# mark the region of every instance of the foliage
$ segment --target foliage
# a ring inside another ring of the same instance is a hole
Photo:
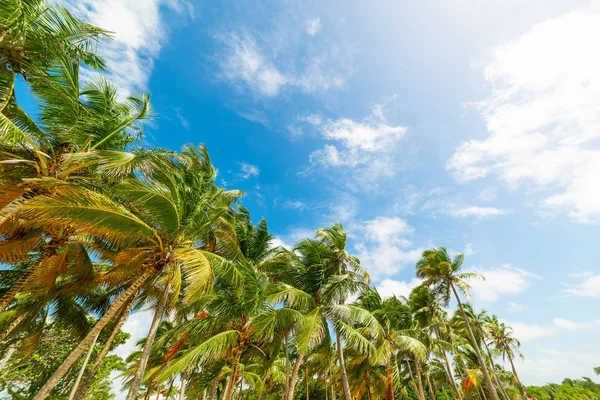
[[[541,386],[528,386],[526,389],[529,396],[541,400],[564,400],[587,399],[600,399],[600,384],[593,382],[590,378],[584,377],[580,379],[564,379],[561,384],[548,384]]]
[[[0,372],[0,392],[5,389],[10,399],[21,400],[28,399],[32,397],[79,341],[77,337],[72,335],[59,323],[53,323],[44,329],[33,349],[32,338],[25,337],[18,342],[3,346],[3,353],[7,351],[9,346],[21,346]],[[86,399],[111,399],[114,395],[111,391],[111,381],[109,377],[111,373],[124,370],[125,366],[125,361],[117,355],[112,354],[104,359],[98,372],[96,373],[92,387]],[[70,372],[51,393],[51,399],[67,399],[82,363],[81,359]],[[107,339],[107,335],[101,335],[95,347],[90,361],[94,361]],[[112,348],[124,343],[129,337],[128,333],[120,332],[113,344]]]

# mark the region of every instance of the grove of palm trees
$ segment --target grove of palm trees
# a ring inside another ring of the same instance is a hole
[[[0,399],[114,399],[113,380],[127,393],[127,399],[283,399],[372,400],[415,399],[506,400],[532,397],[557,399],[600,398],[598,388],[579,380],[570,395],[537,387],[530,391],[519,378],[520,343],[512,328],[471,301],[470,282],[486,277],[465,270],[465,255],[452,255],[442,245],[424,251],[414,270],[421,283],[408,297],[383,297],[372,284],[366,267],[350,251],[342,224],[327,225],[288,248],[274,246],[265,218],[257,221],[241,203],[244,193],[219,186],[209,152],[203,145],[189,144],[178,150],[148,147],[142,143],[144,128],[153,116],[149,95],[120,96],[118,88],[105,78],[89,78],[91,70],[102,76],[104,61],[97,51],[98,44],[110,39],[110,33],[76,19],[66,8],[41,0],[1,0],[0,13]],[[140,312],[152,313],[152,321],[135,351],[124,359],[111,352],[129,337],[121,328],[130,316]],[[34,97],[37,108],[28,113],[22,105],[20,94]]]

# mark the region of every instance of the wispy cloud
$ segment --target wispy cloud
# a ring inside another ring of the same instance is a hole
[[[525,183],[542,190],[543,196],[538,205],[543,212],[564,212],[577,222],[586,223],[600,222],[600,187],[597,183],[597,177],[600,172],[600,119],[598,113],[597,101],[600,96],[600,55],[595,51],[600,33],[600,9],[590,6],[538,24],[519,38],[495,49],[492,59],[484,65],[484,76],[493,88],[491,98],[476,104],[490,134],[487,138],[467,141],[460,146],[449,161],[447,167],[459,181],[466,181],[495,174],[508,185],[515,186]]]
[[[458,207],[449,209],[449,214],[453,216],[460,217],[473,217],[477,219],[485,219],[493,217],[505,215],[510,213],[510,210],[503,209],[492,207],[471,206],[467,207]]]
[[[321,22],[320,18],[316,18],[312,19],[309,19],[305,21],[305,28],[307,33],[311,36],[315,36],[321,29]]]
[[[585,273],[572,275],[572,277],[580,279],[578,283],[572,284],[567,284],[568,288],[564,290],[567,293],[580,297],[596,298],[600,298],[600,274],[596,274],[589,272]]]
[[[190,126],[190,124],[189,122],[183,115],[180,108],[175,108],[175,111],[177,119],[179,120],[184,129],[189,130]]]
[[[247,179],[251,177],[255,177],[259,176],[260,172],[259,168],[257,166],[247,163],[239,163],[240,167],[240,171],[239,176],[242,179]]]
[[[123,95],[133,92],[146,90],[149,77],[152,71],[154,62],[168,37],[168,29],[164,22],[162,14],[166,8],[182,15],[186,18],[193,18],[193,7],[188,0],[149,0],[145,1],[129,0],[64,0],[69,8],[79,17],[114,33],[114,40],[101,45],[101,53],[107,64],[109,78],[120,87]]]
[[[416,262],[421,256],[423,249],[414,246],[409,239],[414,230],[405,220],[397,217],[378,217],[371,220],[352,223],[347,230],[351,236],[359,238],[355,247],[357,257],[361,260],[361,264],[368,270],[374,281],[393,276],[407,266]]]
[[[371,113],[367,118],[360,120],[344,118],[329,120],[315,120],[319,124],[314,124],[323,138],[334,144],[327,144],[321,149],[313,151],[309,156],[310,168],[301,173],[306,174],[318,167],[329,169],[335,169],[339,172],[346,172],[348,176],[346,183],[355,187],[361,186],[370,188],[378,184],[380,178],[395,176],[397,161],[395,154],[399,144],[406,134],[408,127],[388,123],[382,114]]]
[[[508,263],[499,267],[489,268],[475,267],[470,270],[484,276],[486,280],[475,280],[470,282],[474,294],[482,301],[490,302],[495,301],[504,296],[514,296],[522,293],[530,287],[533,281],[541,279],[539,275],[527,271],[513,266]]]
[[[278,95],[285,89],[307,93],[325,92],[331,89],[339,89],[344,85],[350,74],[349,66],[343,64],[348,57],[341,55],[338,47],[324,49],[306,54],[300,45],[296,46],[291,36],[288,48],[274,51],[266,33],[254,35],[248,32],[232,31],[214,35],[223,44],[224,51],[216,56],[221,70],[220,76],[236,86],[241,90],[249,89],[255,95],[266,97],[274,97]]]

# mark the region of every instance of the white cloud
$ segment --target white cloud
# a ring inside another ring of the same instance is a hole
[[[288,243],[282,239],[278,237],[274,237],[270,242],[270,247],[273,248],[278,247],[282,247],[288,250],[291,250],[293,246]]]
[[[181,110],[180,108],[175,108],[175,111],[177,119],[179,120],[184,129],[189,130],[190,126],[190,124],[188,120],[182,115]]]
[[[515,302],[509,302],[508,304],[507,311],[514,313],[523,311],[527,308],[523,305]]]
[[[306,54],[301,52],[299,44],[294,43],[291,36],[287,48],[277,49],[273,48],[273,42],[277,39],[269,38],[269,34],[256,34],[230,32],[214,36],[224,44],[224,50],[222,54],[217,55],[221,70],[221,77],[234,84],[248,87],[252,92],[261,96],[270,97],[277,96],[285,88],[296,90],[307,93],[315,93],[340,88],[344,85],[349,74],[349,67],[343,64],[347,58],[338,47],[322,49],[318,52]],[[258,43],[259,38],[265,43]]]
[[[598,350],[587,352],[563,351],[558,351],[554,349],[545,349],[540,352],[542,353],[532,356],[525,354],[525,359],[515,358],[515,366],[521,379],[526,385],[541,385],[551,382],[561,382],[566,378],[577,379],[583,376],[590,376],[598,361]]]
[[[79,17],[93,24],[112,32],[114,40],[102,45],[101,52],[107,64],[109,78],[121,88],[121,92],[125,95],[137,91],[146,91],[148,79],[152,71],[154,62],[166,40],[168,31],[161,16],[161,8],[166,7],[179,13],[186,13],[193,18],[193,8],[187,0],[149,0],[145,1],[129,0],[65,0],[70,10]]]
[[[313,18],[315,19],[310,19],[305,21],[305,26],[307,34],[311,36],[315,36],[321,29],[321,22],[320,18]]]
[[[137,350],[136,342],[142,338],[147,336],[153,317],[152,311],[148,310],[146,311],[139,311],[133,314],[130,314],[123,326],[122,331],[129,333],[130,337],[125,343],[115,348],[111,353],[119,356],[125,360],[133,351]],[[121,392],[122,381],[116,373],[112,382],[112,387],[118,399],[125,399],[126,392]]]
[[[458,180],[466,181],[494,174],[511,186],[527,183],[538,189],[542,189],[545,197],[539,202],[540,209],[546,212],[565,212],[576,222],[589,223],[600,221],[600,202],[596,201],[600,194],[597,177],[600,172],[600,149],[597,142],[600,137],[600,113],[597,103],[600,93],[600,53],[595,51],[600,33],[600,9],[592,7],[576,10],[536,25],[521,37],[496,49],[492,59],[484,68],[485,79],[492,85],[493,92],[491,97],[477,105],[490,134],[486,139],[464,142],[448,162],[448,168]]]
[[[484,275],[486,280],[473,280],[469,282],[472,287],[472,290],[479,300],[490,302],[498,300],[500,297],[508,295],[516,295],[521,293],[528,289],[531,285],[531,281],[535,279],[542,279],[537,275],[532,273],[512,266],[508,263],[499,267],[493,268],[486,268],[476,267],[471,269],[471,271]]]
[[[564,330],[577,332],[584,331],[588,331],[597,329],[600,323],[600,320],[595,321],[591,322],[576,322],[563,318],[555,318],[553,321],[554,325],[559,329]]]
[[[574,295],[579,297],[600,298],[600,274],[585,273],[576,276],[582,280],[576,284],[570,285],[568,289],[565,289],[566,292]]]
[[[470,256],[474,254],[475,252],[475,251],[472,244],[471,243],[467,243],[464,248],[462,253],[466,256]]]
[[[543,337],[552,335],[554,332],[552,326],[543,326],[538,324],[532,323],[526,323],[506,321],[501,321],[513,329],[514,333],[514,337],[523,342],[531,341],[535,339]]]
[[[393,275],[408,265],[413,264],[420,258],[423,249],[414,247],[406,237],[412,234],[413,230],[404,220],[396,217],[378,217],[372,220],[353,224],[349,230],[353,236],[359,238],[355,247],[356,255],[375,281]]]
[[[221,63],[222,71],[225,77],[230,80],[236,82],[240,81],[246,84],[253,90],[263,95],[270,96],[274,96],[278,94],[282,86],[286,84],[288,80],[268,59],[262,55],[253,38],[247,36],[241,37],[235,34],[224,35],[219,38],[228,46],[228,54]]]
[[[382,298],[387,298],[393,296],[401,297],[400,296],[408,297],[413,289],[421,284],[421,280],[414,278],[409,282],[390,279],[385,279],[378,284],[376,288]]]
[[[299,200],[288,200],[281,203],[282,208],[291,209],[302,211],[307,207],[305,203]]]
[[[497,189],[494,187],[487,187],[483,189],[482,189],[479,194],[478,196],[481,201],[492,201],[496,199],[497,195]]]
[[[473,217],[477,219],[485,219],[497,216],[501,216],[510,213],[510,210],[496,208],[494,207],[468,206],[470,207],[457,208],[453,208],[449,210],[449,214],[453,216],[460,217]]]
[[[395,156],[398,145],[407,132],[407,127],[399,125],[390,124],[378,115],[372,114],[361,122],[347,118],[323,121],[317,126],[324,140],[332,141],[336,144],[327,144],[321,149],[312,152],[308,157],[312,168],[319,166],[327,168],[333,168],[348,175],[346,182],[350,185],[365,187],[376,186],[380,178],[394,176],[398,161]]]
[[[251,177],[257,177],[260,173],[260,171],[258,167],[254,165],[246,163],[239,163],[240,165],[240,169],[241,171],[239,175],[241,179],[247,179]]]

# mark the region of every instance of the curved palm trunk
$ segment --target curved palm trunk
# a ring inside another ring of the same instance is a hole
[[[27,317],[28,313],[21,313],[7,328],[0,336],[0,342],[4,341],[17,326]]]
[[[17,349],[17,347],[13,345],[9,347],[6,353],[0,362],[0,370],[2,370],[8,362],[14,353]]]
[[[510,400],[510,399],[503,386],[501,382],[495,373],[492,374],[495,383],[502,396],[503,400]],[[492,354],[487,343],[484,338],[483,340],[482,340],[486,349],[487,354],[490,361],[490,368],[493,372],[493,361]],[[478,326],[483,335],[483,331],[479,325],[478,323]]]
[[[289,390],[290,382],[290,367],[289,346],[289,341],[287,335],[285,335],[285,375],[286,373],[285,389],[283,398],[287,400],[287,394]]]
[[[183,372],[181,376],[181,381],[179,393],[179,400],[184,400],[185,398],[185,391],[187,384],[188,373],[187,372]]]
[[[409,371],[409,374],[411,378],[411,382],[414,388],[417,395],[418,400],[423,400],[415,379],[414,375],[408,359],[405,360]]]
[[[514,365],[512,357],[510,354],[510,352],[506,352],[510,362],[512,370],[520,390],[521,394],[524,399],[526,398],[526,393],[525,388],[522,384],[519,378]]]
[[[168,284],[164,289],[159,300],[145,344],[135,376],[131,383],[126,400],[134,400],[137,398],[138,392],[142,382],[143,377],[150,355],[151,349],[165,309],[168,296]]]
[[[104,359],[108,353],[115,339],[128,317],[134,302],[135,296],[132,296],[119,317],[118,321],[93,365],[76,394],[75,400],[83,400],[87,391],[93,382],[94,377],[101,365]]]
[[[267,372],[261,382],[261,386],[258,395],[257,400],[261,400],[264,390],[264,388],[266,384],[266,382],[269,376],[269,373]]]
[[[386,400],[394,400],[394,372],[391,364],[391,360],[388,359],[386,365],[386,379],[387,383],[386,388]]]
[[[451,366],[449,361],[445,352],[442,352],[443,356],[447,369],[448,376],[451,383],[459,399],[459,400],[463,399],[462,395],[454,379]]]
[[[432,400],[436,399],[435,392],[435,391],[431,382],[429,373],[426,373],[426,379],[430,396],[431,400]]]
[[[154,272],[152,269],[148,269],[138,277],[119,299],[111,305],[107,312],[104,314],[87,335],[69,355],[55,372],[46,382],[38,392],[33,400],[41,400],[46,399],[48,394],[56,385],[59,381],[68,371],[73,364],[83,353],[93,340],[116,314],[122,309],[125,304],[137,291],[143,284]]]
[[[480,350],[478,345],[476,341],[471,327],[467,317],[464,310],[462,303],[455,288],[453,283],[449,283],[453,292],[458,303],[461,314],[466,325],[469,336],[477,357],[479,363],[483,373],[488,391],[492,400],[499,400],[491,380],[490,375],[484,361]]]
[[[235,387],[235,383],[237,379],[238,375],[238,369],[239,363],[241,356],[241,350],[236,350],[234,354],[234,359],[231,372],[230,378],[226,387],[225,394],[224,392],[223,400],[230,400],[233,394]]]
[[[86,368],[90,358],[92,354],[97,340],[99,335],[99,332],[94,339],[83,362],[72,389],[69,395],[69,400],[73,400],[74,398]]]
[[[421,368],[420,363],[416,357],[415,356],[414,362],[415,360],[415,376],[416,374],[419,390],[419,392],[421,400],[425,400],[425,393],[424,386],[422,380]]]
[[[217,375],[213,380],[211,383],[211,387],[209,395],[209,400],[217,400],[217,396],[219,381],[219,375]]]
[[[308,362],[305,366],[305,376],[306,394],[306,400],[309,400],[309,375]]]
[[[340,334],[336,331],[337,350],[342,386],[343,391],[345,400],[352,400],[348,379],[344,359],[342,342]]]
[[[304,355],[303,354],[299,354],[290,379],[290,384],[286,399],[284,400],[289,400],[293,399],[295,387],[299,373],[300,367],[304,359]]]

